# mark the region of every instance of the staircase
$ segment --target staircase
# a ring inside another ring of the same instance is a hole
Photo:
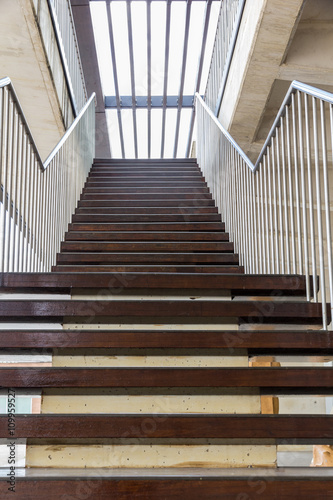
[[[1,387],[43,391],[42,414],[16,414],[13,439],[27,438],[26,473],[16,479],[16,498],[67,499],[79,498],[118,499],[171,499],[333,498],[333,478],[329,469],[299,468],[277,468],[277,446],[331,444],[333,436],[332,415],[277,414],[277,398],[288,395],[328,395],[332,393],[333,368],[301,362],[301,356],[331,356],[333,347],[332,333],[320,330],[322,305],[306,302],[304,276],[245,275],[208,188],[195,160],[100,160],[95,160],[52,273],[9,273],[0,275],[2,293],[16,293],[0,301],[0,313],[3,323],[13,324],[0,330],[0,340],[3,350],[24,349],[53,350],[53,367],[0,367]],[[299,357],[293,366],[284,366],[275,357],[285,355]],[[0,437],[8,438],[8,416],[0,417]],[[0,477],[1,498],[12,498],[5,477]]]

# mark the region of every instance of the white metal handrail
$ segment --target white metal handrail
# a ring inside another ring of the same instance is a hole
[[[333,313],[332,214],[333,207],[330,200],[333,193],[333,95],[310,86],[294,81],[291,85],[255,165],[251,161],[217,119],[200,97],[196,95],[197,119],[197,152],[199,164],[203,171],[208,184],[219,207],[228,232],[246,272],[257,274],[305,274],[307,286],[307,300],[322,301],[323,327],[327,328],[328,323],[326,302],[331,302],[331,317]],[[319,275],[319,292],[317,280]]]
[[[1,182],[0,205],[0,272],[33,272],[50,271],[55,262],[56,256],[92,163],[95,151],[95,94],[92,95],[71,126],[49,156],[43,163],[13,86],[9,78],[0,79],[0,178]]]
[[[222,0],[221,5],[214,46],[210,67],[205,93],[204,99],[206,103],[214,112],[215,116],[218,116],[233,54],[244,9],[245,4],[245,0]]]
[[[76,116],[87,100],[87,94],[80,55],[78,45],[75,27],[72,12],[70,0],[47,0],[52,20],[61,59],[67,84],[75,115]]]

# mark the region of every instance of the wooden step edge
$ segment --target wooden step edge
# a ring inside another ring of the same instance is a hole
[[[94,265],[80,264],[72,265],[74,264],[58,264],[52,267],[51,271],[58,273],[70,273],[74,272],[85,273],[125,273],[129,272],[140,273],[162,273],[171,275],[176,274],[190,273],[207,275],[208,274],[244,274],[244,267],[234,264],[222,264],[217,266],[203,265],[196,265],[176,264],[172,265],[168,264],[154,265],[133,265],[129,264],[119,265],[106,265],[98,264]]]
[[[265,349],[271,353],[281,349],[285,349],[286,354],[292,355],[318,353],[333,354],[333,331],[312,330],[254,330],[248,331],[222,330],[218,331],[214,330],[197,331],[193,330],[161,330],[92,330],[67,329],[55,330],[51,329],[37,330],[0,330],[0,341],[2,348],[96,348],[106,348],[129,349],[135,348],[194,349],[227,349],[231,355],[236,349],[250,349],[252,354],[260,352]]]
[[[305,296],[306,290],[306,277],[297,275],[288,277],[283,275],[279,276],[275,275],[263,276],[258,275],[222,274],[197,274],[189,273],[170,276],[166,273],[151,273],[147,274],[131,272],[112,273],[112,277],[108,272],[89,274],[88,278],[84,273],[0,273],[0,289],[17,291],[30,289],[44,291],[48,293],[52,290],[56,292],[60,289],[68,291],[72,288],[111,288],[119,282],[123,282],[123,288],[199,288],[221,289],[229,290],[236,295],[243,294],[264,294],[273,298],[287,294],[292,295]]]
[[[240,393],[242,388],[259,388],[263,394],[276,394],[301,393],[332,394],[333,384],[333,371],[331,367],[269,367],[215,368],[201,367],[197,368],[183,367],[154,368],[138,367],[125,368],[111,367],[104,368],[44,367],[10,367],[0,368],[1,386],[13,388],[84,388],[103,387],[126,388],[131,387],[150,388],[154,387],[163,388],[183,388],[187,387],[206,388],[237,388]]]
[[[16,496],[25,500],[56,500],[63,497],[78,498],[78,490],[82,498],[81,491],[98,492],[98,500],[108,500],[112,498],[119,500],[137,499],[148,500],[167,498],[175,500],[201,500],[205,498],[223,498],[228,499],[265,498],[275,500],[283,498],[310,498],[316,500],[333,499],[331,470],[317,468],[297,469],[292,477],[287,469],[261,469],[257,468],[253,470],[232,468],[229,475],[227,469],[213,469],[215,474],[201,467],[195,475],[193,469],[181,468],[168,469],[164,468],[156,469],[92,469],[74,470],[62,469],[57,474],[57,469],[52,468],[52,474],[46,469],[25,469],[23,478],[21,470],[15,479],[15,488]],[[4,499],[11,498],[6,479],[0,476],[0,493]]]
[[[20,438],[55,439],[121,438],[171,438],[185,439],[192,438],[249,439],[259,442],[263,439],[273,440],[277,443],[307,444],[315,444],[324,443],[333,439],[333,415],[309,415],[301,414],[289,415],[277,414],[265,415],[243,414],[232,415],[220,414],[168,414],[162,413],[157,415],[148,413],[139,415],[127,414],[17,414],[15,416],[15,427],[12,428],[11,439]],[[0,438],[8,437],[8,416],[0,416]],[[147,421],[154,424],[147,427]],[[146,429],[143,437],[142,428]]]
[[[82,322],[93,319],[106,322],[119,321],[119,318],[144,318],[148,322],[162,321],[166,320],[171,323],[178,323],[180,317],[183,322],[195,322],[199,318],[214,322],[221,318],[236,318],[240,324],[273,323],[322,324],[322,305],[317,303],[289,301],[265,301],[201,300],[166,299],[160,300],[125,300],[121,299],[113,300],[14,300],[8,299],[0,302],[0,316],[2,321],[15,319],[19,321],[34,318],[51,321],[57,318],[71,322],[78,319]],[[330,305],[326,304],[326,308],[328,320],[330,323]]]

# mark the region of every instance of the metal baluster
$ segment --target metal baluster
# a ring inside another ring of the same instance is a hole
[[[325,212],[326,234],[327,258],[328,270],[329,292],[330,296],[331,310],[333,310],[333,274],[332,251],[331,225],[330,206],[329,181],[328,173],[327,160],[327,153],[326,130],[325,107],[325,103],[320,99],[320,107],[321,129],[322,143],[323,165],[323,181],[325,205]],[[331,126],[332,124],[332,107],[330,104],[330,112]],[[325,311],[326,309],[326,300],[325,302]],[[332,317],[331,320],[332,323]]]
[[[285,232],[286,254],[286,259],[287,261],[286,266],[287,274],[291,274],[291,264],[289,236],[289,227],[288,208],[287,185],[286,165],[285,156],[285,129],[284,125],[285,117],[281,119],[281,132],[282,166],[282,171],[283,193],[284,204],[285,226]]]
[[[281,266],[279,263],[278,273],[281,269],[282,274],[286,273],[285,272],[285,263],[284,240],[283,216],[283,202],[282,198],[281,175],[281,169],[280,158],[281,154],[280,149],[279,130],[281,134],[281,127],[277,129],[276,138],[276,157],[278,186],[279,214],[279,220],[280,242]]]
[[[273,190],[273,199],[274,217],[274,227],[273,224],[273,219],[271,219],[272,241],[272,255],[274,254],[273,247],[273,238],[274,234],[273,227],[275,228],[275,261],[273,258],[273,272],[280,273],[280,263],[278,235],[279,231],[278,221],[277,192],[276,192],[278,188],[276,180],[276,166],[275,162],[276,148],[276,142],[277,138],[272,137],[271,149],[272,153],[272,177],[273,189],[272,191],[270,187],[270,192],[271,194]]]
[[[7,272],[11,270],[10,268],[11,240],[12,242],[11,235],[12,231],[11,216],[12,194],[13,176],[13,158],[15,138],[15,108],[14,103],[12,97],[10,97],[9,106],[9,127],[8,129],[9,133],[7,137],[8,141],[7,150],[7,162],[8,167],[7,172],[7,187],[6,192],[7,202],[6,219],[4,235],[5,244],[4,261],[4,267]]]
[[[302,244],[302,229],[301,225],[300,204],[299,182],[298,163],[298,159],[297,136],[296,119],[295,102],[295,95],[296,94],[292,93],[291,98],[292,122],[293,139],[294,153],[294,167],[295,189],[296,217],[297,224],[297,228],[298,238],[297,236],[298,248],[299,274],[303,274],[303,267]]]
[[[271,157],[274,155],[273,140],[272,138],[272,143],[267,153],[267,161],[268,183],[268,188],[269,210],[269,215],[270,247],[270,265],[269,272],[275,274],[274,248],[274,231],[273,220],[272,197],[272,193],[271,170]],[[275,184],[274,182],[273,190],[275,195]]]
[[[311,297],[310,284],[309,264],[308,241],[307,213],[306,201],[307,203],[306,196],[305,177],[304,154],[303,131],[303,123],[302,108],[301,95],[299,91],[297,92],[298,110],[299,138],[299,155],[300,159],[301,181],[302,211],[303,224],[304,258],[304,266],[306,282],[306,287],[307,299],[309,302]]]
[[[323,324],[323,328],[326,330],[327,326],[326,295],[325,286],[324,254],[323,241],[322,218],[321,209],[321,194],[320,177],[319,156],[319,152],[317,122],[317,105],[315,97],[312,98],[313,120],[314,148],[315,160],[315,171],[316,187],[317,209],[318,238],[319,250],[320,281],[320,287],[322,304]]]
[[[296,255],[295,232],[294,210],[293,195],[293,187],[292,172],[291,149],[290,133],[289,118],[289,110],[287,105],[286,107],[286,126],[287,148],[287,160],[288,172],[289,194],[290,216],[291,240],[292,264],[292,271],[294,274],[297,272],[296,267]]]
[[[309,109],[308,97],[305,93],[304,98],[305,131],[306,152],[307,160],[308,191],[309,207],[310,236],[311,259],[312,271],[313,293],[313,298],[314,302],[318,302],[317,285],[317,270],[316,247],[315,239],[314,218],[313,188],[312,183],[311,147],[310,136]]]

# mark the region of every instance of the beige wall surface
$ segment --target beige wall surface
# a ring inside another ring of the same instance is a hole
[[[0,0],[0,30],[1,34],[0,51],[0,78],[8,76],[12,80],[20,102],[42,158],[45,159],[60,139],[64,132],[64,126],[62,120],[59,103],[47,61],[39,31],[35,18],[33,6],[29,0]]]

